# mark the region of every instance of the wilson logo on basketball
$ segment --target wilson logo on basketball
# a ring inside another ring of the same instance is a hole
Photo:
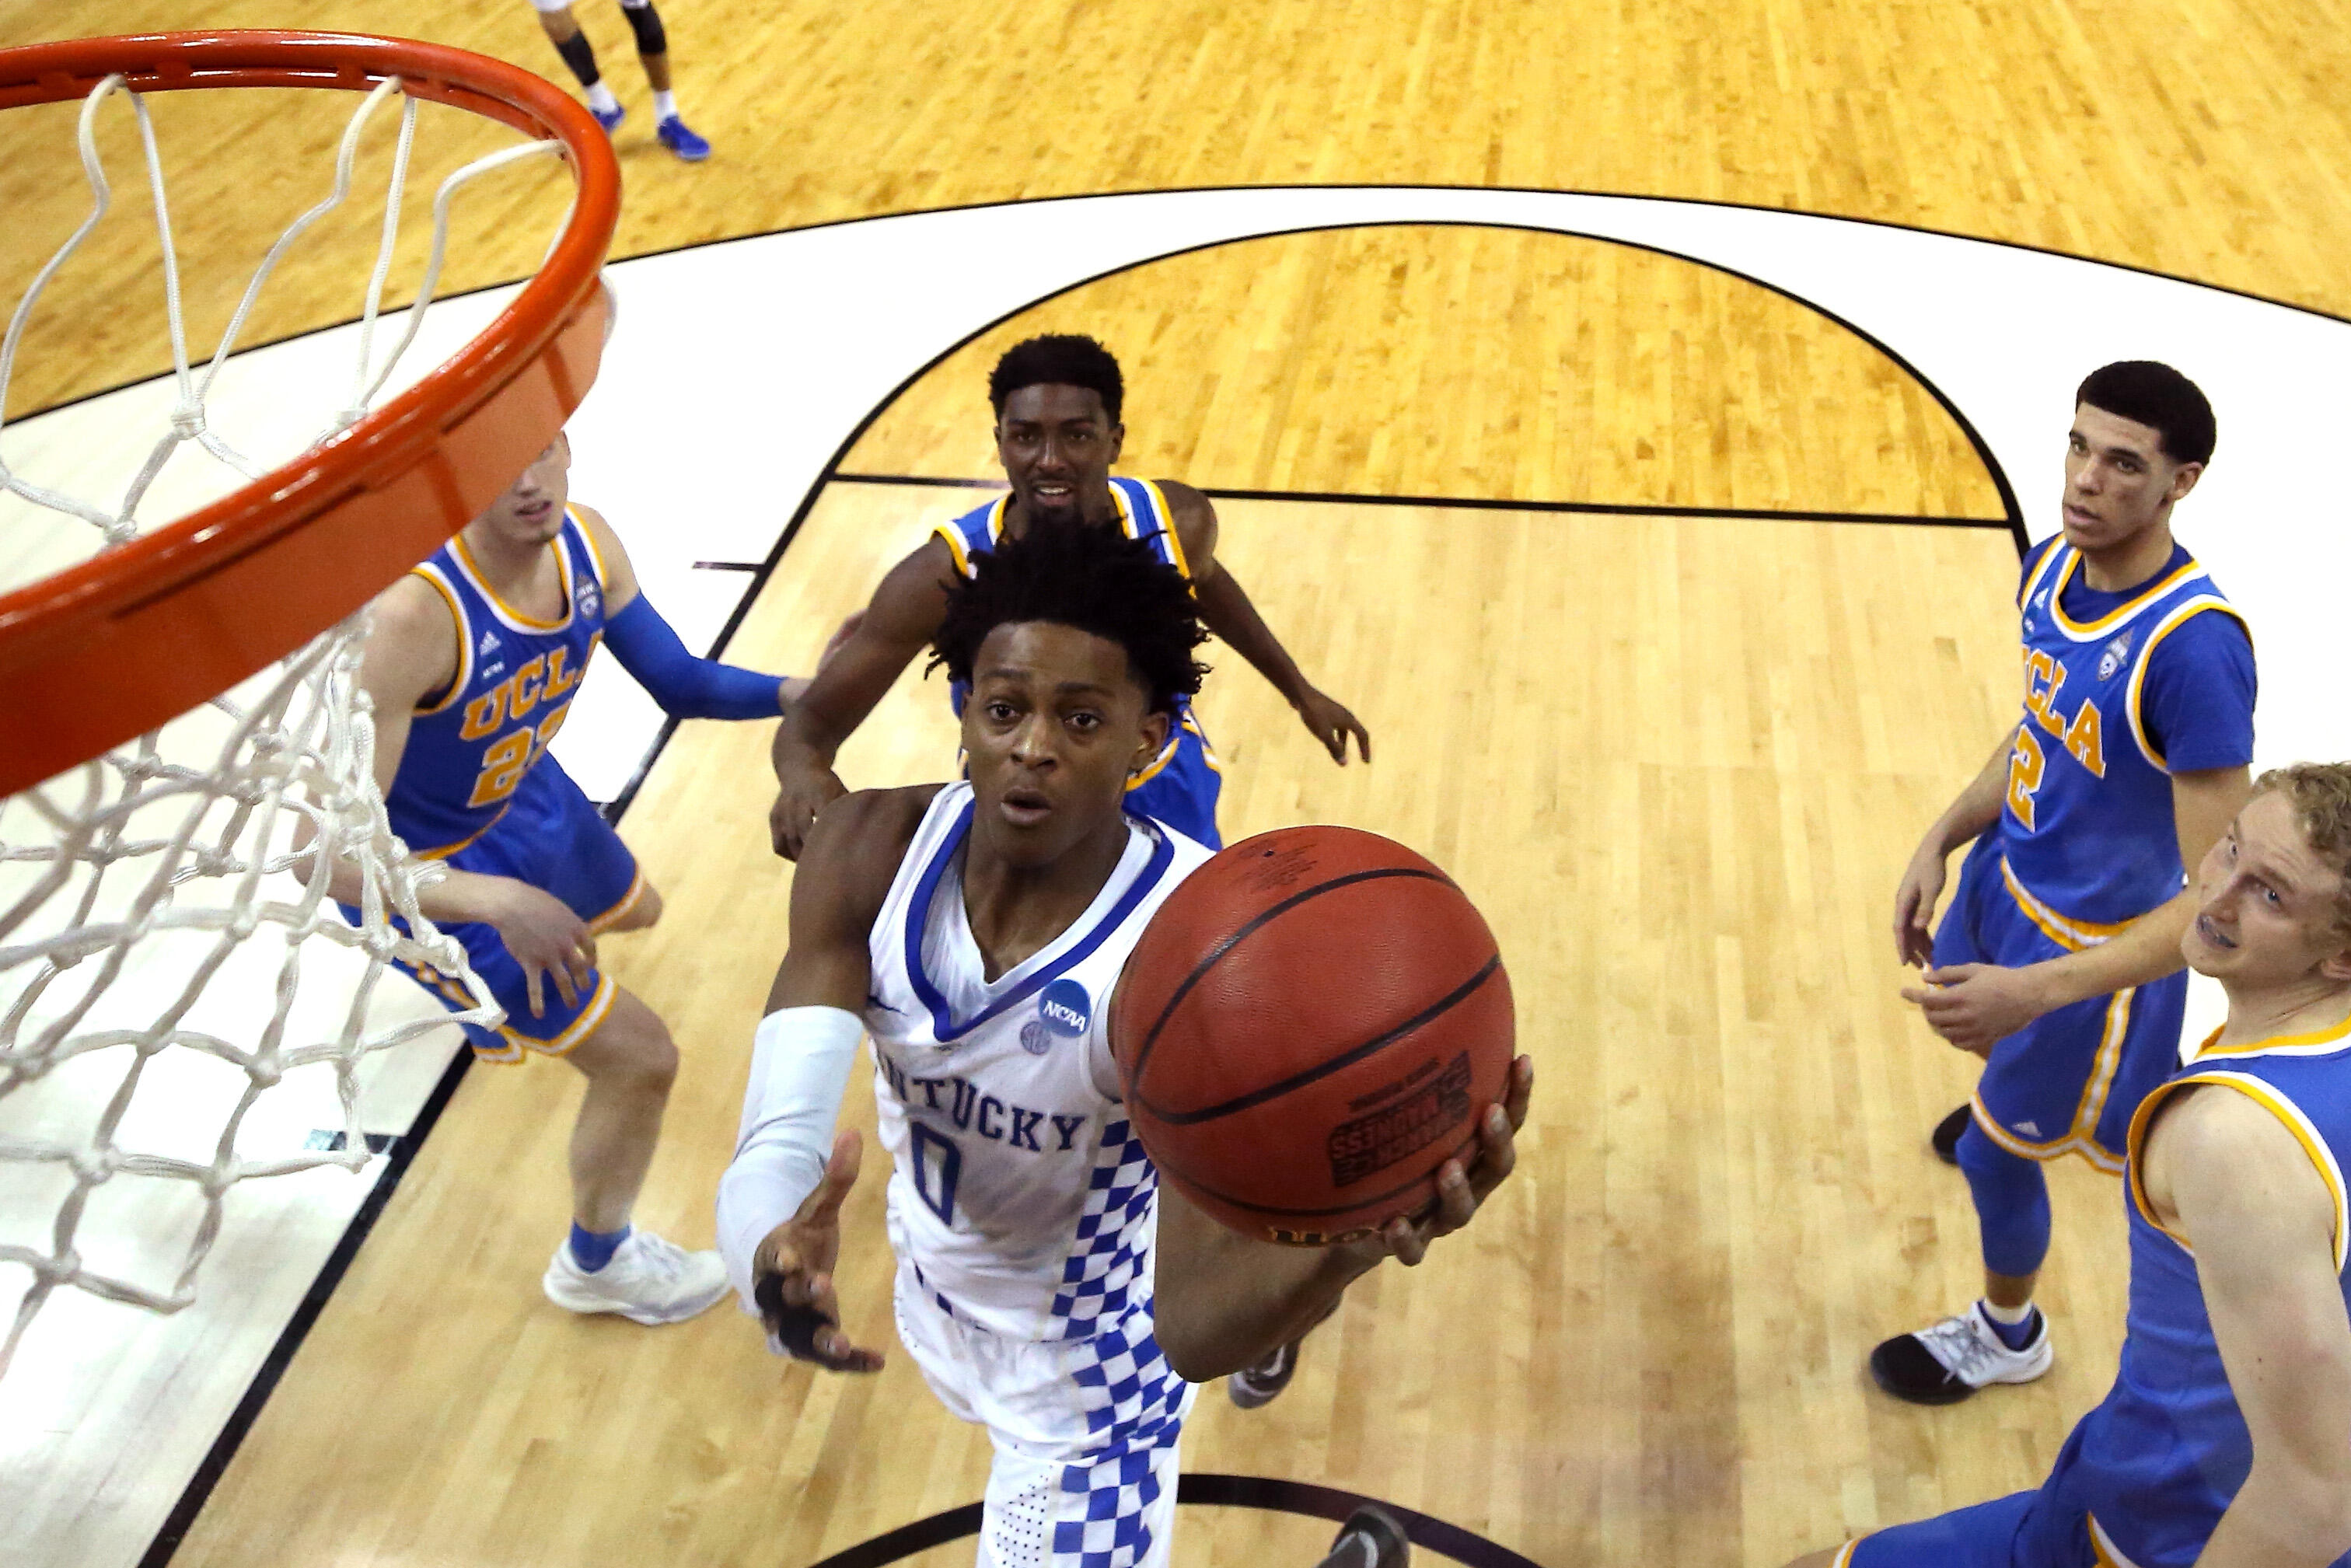
[[[1448,1128],[1467,1121],[1470,1114],[1471,1065],[1467,1052],[1458,1055],[1441,1073],[1405,1099],[1376,1113],[1340,1124],[1328,1135],[1332,1186],[1343,1187],[1401,1161],[1432,1143]]]

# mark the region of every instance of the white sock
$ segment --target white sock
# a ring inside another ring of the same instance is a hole
[[[658,90],[653,93],[654,110],[657,121],[672,120],[678,118],[678,110],[674,93],[666,90]]]
[[[2032,1303],[2029,1301],[2021,1306],[2010,1309],[1994,1303],[1985,1297],[1980,1302],[1987,1315],[1994,1322],[2013,1327],[2021,1325],[2028,1322],[2034,1309]]]
[[[620,109],[619,101],[607,85],[601,80],[586,89],[587,102],[591,109],[599,112],[609,114]]]

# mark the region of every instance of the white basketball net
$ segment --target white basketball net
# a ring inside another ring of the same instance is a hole
[[[163,1312],[187,1305],[235,1183],[335,1163],[357,1171],[371,1157],[359,1121],[359,1062],[436,1028],[446,1014],[371,1024],[371,1004],[393,957],[430,966],[464,985],[477,1005],[457,1019],[493,1025],[501,1018],[455,943],[417,909],[417,889],[440,873],[392,837],[374,777],[374,731],[359,677],[364,612],[187,716],[0,803],[0,1181],[14,1188],[11,1209],[58,1189],[46,1245],[0,1239],[0,1261],[32,1272],[0,1352],[1,1374],[41,1305],[62,1285]],[[401,83],[386,80],[360,102],[341,141],[331,193],[293,224],[265,256],[200,379],[188,364],[171,225],[147,105],[115,76],[89,93],[78,121],[80,155],[95,204],[28,287],[0,345],[0,414],[22,332],[40,292],[107,212],[111,197],[92,134],[100,104],[120,92],[137,114],[161,242],[178,400],[170,422],[116,507],[55,492],[0,465],[0,488],[93,529],[101,550],[136,536],[140,504],[174,454],[189,443],[246,479],[266,472],[207,427],[206,398],[268,277],[291,245],[347,196],[362,129]],[[382,363],[373,363],[373,332],[398,229],[416,110],[404,97],[376,263],[367,288],[349,403],[319,425],[320,440],[362,418],[418,331],[443,263],[451,197],[466,183],[513,161],[560,150],[553,141],[510,147],[464,166],[438,187],[429,263],[404,331]],[[180,1184],[168,1207],[197,1207],[166,1288],[86,1261],[76,1242],[93,1197],[126,1176]],[[245,1147],[265,1118],[247,1115],[289,1072],[320,1063],[331,1071],[343,1126],[338,1147]],[[360,924],[348,925],[328,896],[329,862],[314,842],[360,870]],[[187,1120],[225,1108],[225,1123],[186,1147]],[[190,1084],[220,1074],[209,1104]]]

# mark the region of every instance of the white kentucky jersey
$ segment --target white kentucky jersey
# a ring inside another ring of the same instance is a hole
[[[880,1137],[894,1162],[886,1198],[891,1243],[935,1300],[951,1313],[1006,1337],[1036,1341],[1084,1339],[1150,1298],[1157,1176],[1122,1110],[1108,1036],[1108,1003],[1124,964],[1159,904],[1213,852],[1155,821],[1129,815],[1126,851],[1090,907],[1060,936],[990,982],[967,916],[961,873],[975,807],[971,786],[956,782],[935,797],[904,859],[870,937],[872,983],[864,1020],[874,1045]]]

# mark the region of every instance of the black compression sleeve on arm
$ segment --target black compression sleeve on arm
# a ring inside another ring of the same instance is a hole
[[[665,30],[652,0],[644,0],[641,5],[622,5],[623,15],[634,34],[640,56],[661,56],[666,53]]]
[[[571,37],[557,45],[558,50],[584,88],[593,88],[601,78],[592,47],[584,32],[575,32]]]

